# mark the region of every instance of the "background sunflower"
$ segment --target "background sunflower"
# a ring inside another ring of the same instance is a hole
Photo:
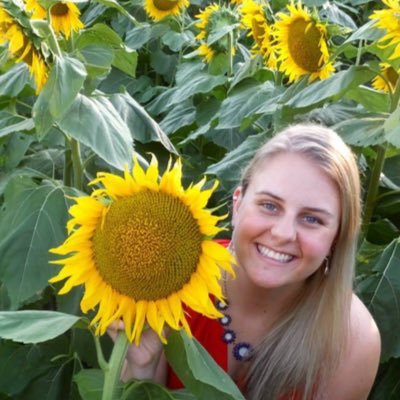
[[[316,79],[325,79],[331,75],[335,70],[330,58],[327,42],[327,29],[323,24],[313,18],[305,6],[304,8],[299,0],[296,6],[293,1],[287,8],[290,14],[287,14],[282,12],[277,14],[278,19],[274,25],[274,32],[276,48],[278,55],[279,69],[289,77],[289,82],[297,81],[302,75],[309,75],[309,80],[312,81]]]
[[[400,57],[400,5],[399,0],[381,0],[389,9],[376,10],[370,15],[370,19],[376,19],[374,26],[378,27],[386,32],[378,41],[383,47],[389,46],[393,46],[393,50],[391,55],[388,59],[392,60],[396,59]]]
[[[145,0],[145,4],[144,8],[147,14],[155,21],[159,21],[169,16],[176,16],[180,14],[183,10],[189,6],[189,0]]]

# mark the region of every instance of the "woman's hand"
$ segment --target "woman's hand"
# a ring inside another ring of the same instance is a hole
[[[156,371],[159,363],[163,348],[163,345],[157,333],[150,328],[144,330],[142,333],[139,346],[131,344],[128,350],[125,362],[122,370],[121,379],[125,382],[131,379],[147,379],[154,380],[156,377]],[[124,331],[125,327],[122,321],[114,321],[107,330],[107,332],[114,342],[119,332],[120,331]]]

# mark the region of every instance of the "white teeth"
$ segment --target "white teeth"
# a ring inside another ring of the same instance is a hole
[[[266,247],[259,245],[257,246],[261,254],[267,257],[283,263],[285,263],[290,261],[295,257],[285,254],[276,252]]]

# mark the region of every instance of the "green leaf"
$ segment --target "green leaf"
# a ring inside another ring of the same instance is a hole
[[[133,382],[127,385],[121,397],[121,400],[173,400],[175,399],[169,391],[164,387],[158,384],[152,382],[140,381],[136,381],[138,382]]]
[[[169,363],[185,386],[200,399],[219,400],[230,399],[244,400],[243,396],[237,387],[231,379],[215,362],[203,347],[194,339],[189,338],[183,330],[173,332],[169,335],[168,344],[164,347],[166,357]]]
[[[186,389],[178,389],[180,390],[175,390],[173,391],[173,395],[176,400],[198,400],[198,399],[194,394],[190,392]]]
[[[114,58],[112,62],[112,65],[124,72],[132,77],[136,77],[136,73],[137,61],[138,57],[137,52],[128,48],[123,49],[115,50],[114,54]]]
[[[361,86],[347,91],[345,97],[355,101],[365,107],[369,111],[374,113],[387,112],[389,109],[390,97],[385,93],[379,92],[371,88],[365,86]]]
[[[123,120],[127,127],[129,127],[133,139],[137,140],[143,143],[146,143],[152,141],[160,141],[166,149],[173,153],[177,153],[173,145],[165,133],[156,122],[136,100],[127,93],[115,94],[110,97],[111,102]]]
[[[221,129],[235,128],[240,126],[244,118],[256,114],[254,113],[267,114],[271,114],[276,110],[277,104],[277,96],[275,96],[276,90],[272,82],[260,83],[253,81],[247,81],[236,86],[229,95],[222,103],[219,113],[219,119],[218,128]],[[257,92],[257,96],[253,95]]]
[[[0,311],[0,337],[4,339],[10,339],[17,342],[28,343],[40,343],[54,338],[64,333],[74,325],[80,318],[75,316],[54,311],[28,310],[21,311]]]
[[[96,369],[84,369],[74,376],[74,380],[78,387],[79,393],[83,400],[98,400],[102,398],[103,385],[104,381],[104,374],[102,370]]]
[[[360,40],[366,40],[375,41],[381,37],[385,33],[380,29],[372,26],[374,25],[376,21],[374,20],[370,20],[353,33],[344,43],[349,43],[353,41]]]
[[[46,372],[30,382],[30,384],[25,388],[23,392],[18,395],[15,400],[33,400],[37,399],[44,400],[73,400],[73,396],[74,388],[72,383],[73,361],[74,360],[68,359],[62,363],[51,363]]]
[[[239,183],[242,167],[249,162],[249,161],[254,155],[256,151],[265,141],[265,136],[260,134],[261,135],[254,135],[250,136],[239,146],[234,150],[230,152],[218,162],[209,167],[206,172],[208,174],[212,174],[216,175],[222,186],[229,192]]]
[[[47,83],[40,93],[38,98],[34,105],[32,113],[35,123],[38,136],[41,139],[48,133],[54,121],[63,117],[68,111],[68,118],[70,118],[70,108],[83,85],[86,76],[86,72],[82,63],[76,59],[67,56],[62,58],[57,57],[54,65],[52,69]]]
[[[143,25],[138,26],[128,32],[126,36],[125,43],[125,44],[131,48],[136,50],[139,49],[151,39],[151,35],[152,31],[151,26],[147,24],[143,24]]]
[[[170,101],[170,105],[177,104],[198,93],[209,93],[214,88],[225,83],[227,81],[227,77],[223,75],[214,76],[209,74],[203,70],[204,66],[200,63],[184,63],[179,66],[176,77],[177,83],[177,88],[172,95]]]
[[[359,118],[349,119],[335,125],[334,128],[348,144],[360,146],[364,146],[364,147],[377,144],[381,144],[385,142],[383,127],[385,120],[383,117],[365,117],[363,118]]]
[[[136,22],[133,16],[123,7],[115,0],[96,0],[96,2],[105,6],[108,8],[112,9],[113,8],[117,10],[124,15],[129,18],[132,22]]]
[[[193,33],[190,31],[177,32],[170,30],[166,33],[166,34],[162,36],[162,42],[167,46],[173,51],[177,52],[181,50],[183,47],[194,43],[195,39]]]
[[[160,124],[161,129],[168,134],[175,132],[181,128],[192,124],[195,120],[196,116],[196,108],[188,102],[182,102],[182,103],[173,108],[163,119]]]
[[[235,24],[227,25],[221,26],[223,27],[218,27],[218,29],[212,31],[207,38],[207,45],[211,45],[219,40],[230,32],[234,31],[235,29],[239,27],[240,24],[236,23]]]
[[[48,342],[31,345],[23,345],[7,340],[0,340],[0,393],[7,393],[14,399],[28,400],[45,399],[47,397],[29,397],[29,388],[32,383],[45,377],[49,371],[59,368],[58,362],[52,362],[53,358],[62,354],[67,354],[69,350],[68,346],[68,342],[65,337],[61,336]],[[47,381],[43,387],[47,390],[49,385],[52,386],[52,382]],[[53,400],[60,400],[64,397],[60,397]],[[64,374],[63,378],[67,378]]]
[[[366,278],[360,282],[357,287],[357,292],[362,296],[363,300],[373,315],[376,322],[377,322],[382,339],[382,345],[381,360],[385,361],[392,357],[400,357],[400,271],[399,267],[400,263],[400,244],[397,239],[388,245],[377,260],[373,270],[375,274]]]
[[[90,97],[79,94],[70,108],[67,115],[58,122],[60,129],[70,136],[92,149],[98,155],[110,164],[120,170],[123,170],[126,163],[130,165],[132,161],[133,147],[132,138],[129,129],[108,98],[104,96],[100,95]]]
[[[21,116],[6,112],[7,111],[0,111],[0,138],[8,135],[11,133],[33,130],[34,126],[33,120],[30,118],[25,118]]]
[[[31,82],[29,71],[25,63],[18,63],[6,72],[0,75],[0,96],[17,97],[28,83]]]
[[[111,66],[114,56],[114,50],[110,48],[103,45],[91,44],[81,49],[80,52],[85,61],[85,66],[90,77],[93,78],[106,73],[110,70]]]
[[[400,147],[400,107],[399,107],[392,113],[391,113],[385,122],[383,128],[384,128],[385,136],[386,140],[390,143],[397,147]]]
[[[316,82],[308,86],[303,90],[299,92],[286,103],[287,106],[301,108],[321,103],[335,96],[343,96],[347,90],[351,89],[371,80],[375,76],[375,72],[369,68],[364,66],[352,66],[347,70],[341,71],[324,80]]]
[[[399,373],[400,369],[400,359],[391,359],[386,363],[380,366],[379,372],[372,391],[368,397],[368,400],[398,400],[400,397],[400,377]]]
[[[76,42],[76,46],[78,49],[82,49],[90,45],[100,45],[111,48],[116,49],[122,48],[123,44],[122,40],[116,32],[108,26],[102,23],[98,23],[90,27],[85,29],[79,36]]]
[[[9,182],[4,195],[5,199],[0,212],[0,279],[7,288],[11,302],[11,306],[14,310],[36,293],[48,286],[48,279],[55,275],[57,268],[48,264],[49,260],[54,257],[49,254],[49,249],[58,245],[64,240],[66,233],[65,227],[67,219],[68,202],[65,197],[66,194],[73,195],[72,191],[56,185],[50,181],[46,181],[40,186],[34,184],[32,180],[26,177],[17,176]]]

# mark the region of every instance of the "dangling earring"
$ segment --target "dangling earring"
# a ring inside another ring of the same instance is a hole
[[[324,270],[324,274],[326,277],[329,273],[330,267],[330,256],[328,256],[330,255],[326,256],[324,260],[325,264]]]

